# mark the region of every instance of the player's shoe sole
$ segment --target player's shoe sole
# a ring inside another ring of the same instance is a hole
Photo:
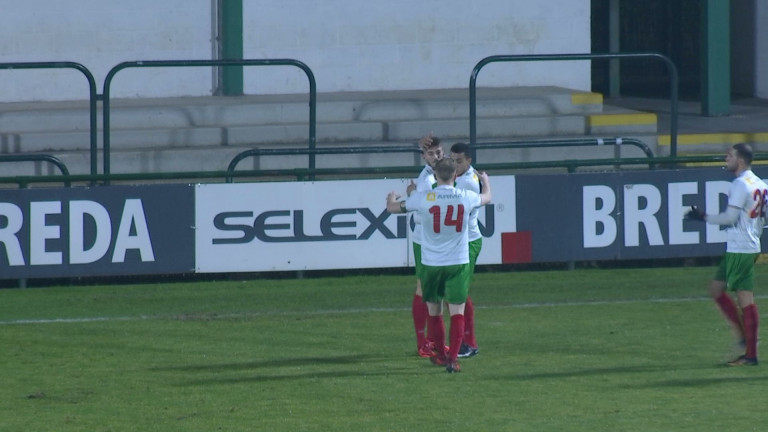
[[[747,357],[743,355],[727,363],[728,366],[757,366],[759,362],[757,358],[747,358]]]
[[[458,355],[459,358],[467,358],[472,357],[478,354],[480,350],[476,347],[471,347],[465,344],[462,344],[459,352]]]

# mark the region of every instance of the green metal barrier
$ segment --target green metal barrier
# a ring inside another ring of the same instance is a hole
[[[84,66],[78,63],[72,62],[15,62],[11,63],[0,63],[0,69],[12,70],[17,69],[74,69],[80,72],[86,77],[89,87],[89,106],[90,128],[90,171],[94,176],[97,172],[97,103],[98,97],[96,87],[96,83],[92,73]]]
[[[48,162],[56,166],[64,177],[64,183],[68,188],[71,184],[68,178],[70,174],[65,164],[59,159],[52,155],[44,154],[15,154],[11,155],[0,155],[0,162],[34,162],[41,161]],[[28,183],[19,183],[19,188],[25,188]]]
[[[601,146],[606,145],[618,146],[625,145],[631,145],[640,149],[649,158],[653,158],[654,154],[650,147],[642,141],[637,139],[616,137],[617,138],[592,138],[570,139],[540,140],[527,140],[496,142],[478,143],[474,145],[475,149],[521,148],[569,147]]]
[[[524,148],[572,147],[602,146],[605,145],[615,146],[630,145],[637,147],[650,159],[654,159],[654,154],[648,145],[640,140],[632,138],[618,138],[591,138],[569,139],[539,140],[529,140],[477,143],[473,147],[474,151],[483,149]],[[656,168],[654,163],[649,164],[651,169]]]
[[[354,154],[411,153],[420,154],[421,150],[417,147],[411,146],[370,146],[366,147],[335,147],[317,148],[313,150],[295,148],[291,149],[263,149],[257,148],[244,151],[236,155],[229,164],[227,170],[226,182],[231,183],[237,166],[242,160],[249,157],[295,155]],[[576,147],[610,145],[616,146],[625,145],[633,145],[643,151],[648,158],[654,158],[652,150],[643,142],[637,139],[629,138],[584,138],[580,139],[540,140],[513,141],[480,143],[475,144],[474,149],[500,149],[562,147]],[[309,171],[314,167],[309,166]],[[651,163],[651,168],[655,167]]]
[[[121,70],[129,68],[166,67],[203,67],[226,66],[294,66],[303,70],[309,81],[309,149],[314,149],[316,144],[316,81],[313,73],[307,65],[300,61],[292,59],[247,59],[243,60],[181,60],[159,61],[141,61],[123,62],[113,67],[106,76],[103,89],[103,169],[104,174],[110,175],[110,90],[112,81],[115,75]],[[315,167],[314,155],[310,155],[310,169]],[[109,176],[104,179],[109,182]]]
[[[65,182],[80,183],[99,182],[108,183],[112,181],[133,182],[166,181],[173,180],[186,181],[191,180],[196,181],[207,180],[226,181],[229,175],[233,178],[285,177],[289,176],[301,181],[312,179],[316,176],[331,176],[336,175],[369,177],[373,175],[382,176],[400,174],[410,177],[421,168],[417,165],[409,166],[306,169],[285,169],[228,171],[156,173],[93,175],[43,176],[0,177],[0,184],[16,184],[21,185]],[[723,163],[723,155],[702,155],[698,156],[657,157],[590,159],[484,164],[474,165],[478,169],[493,172],[507,173],[530,169],[549,169],[553,168],[566,169],[571,173],[582,167],[612,166],[617,167],[633,165],[662,166],[684,168],[678,165],[689,163]],[[756,153],[753,162],[768,161],[768,153]]]
[[[358,154],[409,153],[420,154],[421,150],[417,147],[413,146],[371,146],[369,147],[334,147],[318,148],[310,150],[306,149],[261,149],[257,148],[244,151],[236,155],[229,164],[227,169],[226,182],[230,184],[233,180],[233,175],[238,164],[246,158],[251,157],[269,156],[290,155],[309,155],[313,156],[327,154]],[[315,167],[310,165],[309,170]]]
[[[482,68],[491,63],[502,62],[558,61],[609,59],[627,59],[652,58],[661,60],[666,64],[670,74],[670,157],[677,157],[678,89],[678,74],[676,66],[668,57],[657,53],[609,53],[607,54],[555,54],[533,55],[498,55],[486,57],[476,64],[471,74],[469,90],[470,144],[476,144],[477,138],[477,117],[476,106],[477,92],[476,88],[477,76]]]

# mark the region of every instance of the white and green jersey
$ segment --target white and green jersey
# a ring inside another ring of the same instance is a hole
[[[422,227],[421,256],[422,264],[430,266],[443,266],[469,263],[469,249],[468,228],[470,213],[481,205],[481,198],[479,194],[473,191],[458,189],[452,186],[442,185],[432,190],[415,192],[406,200],[405,205],[407,211],[416,211]]]
[[[478,195],[481,191],[480,182],[475,170],[471,165],[466,172],[460,176],[457,177],[455,181],[455,187],[459,189],[475,191]],[[480,232],[478,221],[478,214],[480,210],[480,206],[471,211],[468,228],[469,241],[474,241],[481,238],[482,236]]]
[[[732,181],[729,193],[728,206],[739,209],[739,215],[737,221],[727,229],[727,252],[738,253],[761,253],[760,240],[766,217],[768,193],[768,185],[751,171],[748,170]]]
[[[426,165],[421,172],[416,181],[416,190],[412,193],[431,191],[436,184],[436,179],[434,175],[434,171],[432,167],[428,165]],[[422,230],[421,223],[417,215],[414,218],[414,226],[412,239],[413,243],[422,244]]]

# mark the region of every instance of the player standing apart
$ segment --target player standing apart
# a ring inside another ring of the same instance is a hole
[[[730,148],[725,157],[726,168],[736,176],[730,187],[727,208],[723,213],[710,215],[703,212],[694,206],[686,214],[686,218],[728,227],[726,251],[709,287],[710,294],[745,347],[745,353],[727,364],[733,366],[758,365],[757,342],[758,338],[759,316],[753,295],[754,283],[754,265],[760,253],[760,237],[765,224],[766,212],[766,200],[768,196],[768,185],[751,171],[752,149],[748,144],[740,143]],[[738,308],[728,293],[729,291],[735,292]]]
[[[416,337],[418,354],[422,357],[431,357],[434,353],[435,345],[427,331],[428,309],[423,299],[421,276],[422,265],[421,260],[421,241],[422,227],[419,219],[415,218],[414,229],[412,235],[412,244],[414,256],[416,279],[416,288],[412,303],[412,315]],[[420,138],[419,145],[422,151],[422,158],[426,164],[414,184],[413,180],[406,190],[409,196],[414,192],[431,191],[436,184],[434,173],[434,165],[443,158],[444,152],[437,137],[428,135]]]
[[[480,180],[483,185],[483,191],[480,195],[472,191],[456,189],[453,185],[456,174],[456,166],[452,159],[442,159],[435,164],[437,187],[433,190],[414,193],[404,201],[398,201],[399,197],[394,191],[387,195],[387,210],[391,213],[403,213],[415,210],[422,224],[422,271],[421,276],[423,297],[427,304],[429,315],[429,333],[435,337],[437,354],[431,358],[433,363],[445,366],[447,372],[459,372],[458,354],[464,332],[464,312],[471,275],[469,255],[468,224],[471,210],[491,202],[491,190],[487,174],[479,173]],[[451,317],[450,334],[450,349],[447,353],[444,344],[440,342],[445,340],[445,328],[440,320],[443,310],[443,301],[447,302]]]
[[[482,189],[476,172],[472,165],[471,148],[465,143],[456,143],[451,148],[451,158],[455,162],[457,171],[455,183],[455,188],[474,191],[479,194]],[[470,357],[477,355],[479,351],[474,329],[474,304],[468,295],[464,311],[465,327],[464,335],[458,357],[463,358]],[[477,259],[482,247],[482,236],[480,232],[478,220],[479,207],[471,211],[468,228],[470,270],[473,276]]]

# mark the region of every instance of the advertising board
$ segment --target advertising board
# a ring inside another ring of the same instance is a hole
[[[0,273],[3,278],[28,278],[177,273],[191,272],[194,265],[194,201],[193,188],[187,185],[154,185],[150,186],[110,186],[86,188],[28,189],[4,190],[0,202]]]
[[[386,196],[392,190],[404,194],[409,179],[372,180],[198,185],[196,193],[196,272],[238,272],[398,267],[414,265],[409,240],[413,221],[406,215],[390,215],[386,210]],[[483,209],[479,217],[485,236],[480,263],[501,263],[501,233],[515,231],[514,176],[493,178],[492,185],[498,192],[493,204]]]

